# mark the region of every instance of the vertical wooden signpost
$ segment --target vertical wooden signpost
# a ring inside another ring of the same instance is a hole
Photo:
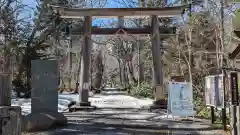
[[[231,111],[231,128],[232,126],[231,134],[233,135],[237,135],[236,124],[236,116],[237,102],[238,98],[236,94],[238,90],[237,86],[238,82],[237,84],[238,79],[237,77],[237,73],[232,72],[233,73],[230,73],[231,90],[231,107],[230,105]]]
[[[236,116],[237,114],[236,118],[237,120],[235,121],[236,123],[237,131],[238,135],[240,134],[240,107],[239,103],[240,97],[238,87],[238,81],[236,84],[236,89],[238,92],[231,93],[233,94],[231,95],[235,94],[235,96],[231,98],[239,99],[238,100],[236,111]],[[235,16],[232,21],[233,22],[234,32],[235,34],[239,39],[240,35],[240,31],[239,27],[240,21],[240,11],[238,8],[235,12]],[[237,59],[237,56],[239,56],[240,49],[240,45],[238,44],[236,48],[230,53],[229,58],[234,61],[234,64],[236,64],[235,60]],[[229,6],[233,4],[239,4],[240,2],[240,0],[227,0],[227,5]],[[232,125],[235,123],[232,123],[233,122],[235,122],[233,121],[231,121],[231,122]],[[235,131],[231,131],[234,132],[235,134]],[[237,81],[239,80],[237,79],[236,79]],[[232,115],[234,115],[233,113]],[[233,127],[232,128],[233,130]]]
[[[231,134],[233,135],[237,135],[239,134],[237,129],[239,128],[239,125],[237,124],[239,120],[237,120],[237,115],[239,115],[239,112],[237,111],[239,104],[239,99],[238,82],[238,73],[236,72],[232,72],[230,73],[230,77],[231,93],[231,107],[230,105],[231,111]]]

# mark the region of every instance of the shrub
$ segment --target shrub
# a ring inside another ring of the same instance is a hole
[[[151,85],[146,83],[142,83],[138,86],[137,84],[132,85],[130,89],[130,95],[137,97],[152,98],[154,97],[153,93],[153,89]]]

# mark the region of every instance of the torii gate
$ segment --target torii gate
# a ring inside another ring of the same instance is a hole
[[[56,6],[52,6],[55,12],[59,14],[61,18],[72,19],[77,19],[84,18],[84,26],[76,31],[72,31],[73,35],[83,34],[84,38],[84,43],[82,47],[82,65],[80,79],[80,87],[79,92],[80,106],[92,106],[88,99],[89,97],[88,93],[90,88],[89,85],[89,74],[90,56],[92,45],[91,39],[91,35],[112,35],[117,33],[120,34],[125,34],[124,31],[128,34],[152,34],[152,51],[153,49],[152,55],[158,57],[153,57],[155,87],[159,89],[155,89],[155,97],[156,103],[163,103],[158,101],[164,101],[163,84],[163,67],[162,54],[159,48],[164,49],[160,41],[160,32],[162,33],[169,34],[169,29],[165,28],[159,28],[158,17],[171,17],[181,15],[184,8],[184,6],[169,7],[159,8],[67,8]],[[92,17],[107,18],[134,18],[145,17],[147,16],[151,17],[152,22],[151,23],[151,27],[145,28],[125,28],[121,27],[115,28],[104,28],[92,27]]]

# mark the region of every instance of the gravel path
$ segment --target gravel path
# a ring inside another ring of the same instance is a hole
[[[152,113],[154,112],[148,112],[148,110],[138,110],[143,106],[147,105],[132,97],[124,95],[124,93],[107,93],[100,95],[96,95],[92,97],[92,102],[100,108],[112,108],[116,107],[125,108],[136,108],[134,109],[99,109],[90,112],[82,111],[70,113],[63,113],[68,119],[68,126],[49,131],[34,133],[24,133],[21,135],[227,135],[222,130],[218,130],[212,129],[210,125],[205,122],[201,121],[180,121],[180,119],[175,117],[169,116],[163,111]]]
[[[64,113],[68,118],[69,123],[67,127],[65,127],[45,132],[38,133],[34,133],[22,134],[25,135],[226,135],[221,130],[217,130],[213,129],[207,124],[199,121],[193,122],[192,121],[184,122],[172,119],[168,119],[160,116],[164,116],[164,112],[159,114],[160,113],[152,113],[145,111],[138,112],[135,110],[124,111],[116,110],[110,109],[112,110],[99,110],[92,112],[86,112]]]
[[[23,133],[23,135],[226,135],[222,130],[218,130],[214,129],[208,124],[204,122],[200,121],[182,121],[178,118],[172,119],[174,118],[166,118],[165,112],[152,113],[145,110],[138,111],[138,109],[126,110],[102,109],[97,110],[90,112],[85,112],[83,111],[71,113],[65,113],[65,115],[68,119],[69,124],[65,127],[49,131],[36,133]]]

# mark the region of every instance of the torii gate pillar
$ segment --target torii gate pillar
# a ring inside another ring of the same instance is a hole
[[[82,47],[81,64],[82,69],[81,67],[80,79],[79,96],[80,106],[91,106],[91,105],[88,99],[89,99],[89,91],[90,87],[89,78],[89,70],[91,54],[92,45],[91,36],[92,18],[91,16],[87,16],[85,17],[84,18],[84,43]]]
[[[160,40],[160,36],[159,27],[158,17],[154,15],[153,17],[152,15],[152,24],[151,22],[152,28],[152,34],[151,34],[153,39],[152,40],[152,47],[153,65],[153,79],[154,93],[155,99],[154,106],[156,106],[158,108],[165,108],[167,104],[165,103],[167,103],[164,98],[165,98],[164,93],[163,81],[164,81],[163,63],[163,58],[162,60],[163,52],[163,45]]]

